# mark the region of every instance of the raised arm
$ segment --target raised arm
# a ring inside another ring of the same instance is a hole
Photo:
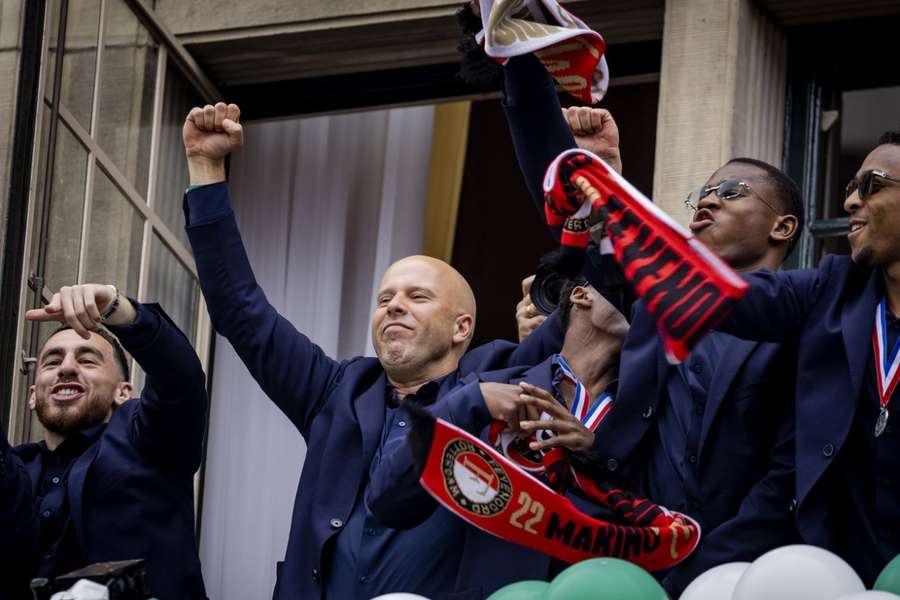
[[[231,208],[225,177],[225,156],[243,143],[238,106],[219,103],[214,107],[194,108],[185,121],[183,135],[190,175],[191,186],[184,200],[188,236],[195,256],[201,288],[215,329],[229,340],[251,373],[266,393],[306,437],[313,417],[317,414],[340,370],[340,364],[329,357],[274,309],[256,281]]]

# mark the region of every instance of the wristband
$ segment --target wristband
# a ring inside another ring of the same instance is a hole
[[[119,306],[119,292],[117,288],[113,285],[106,286],[113,289],[114,295],[113,301],[111,303],[101,315],[101,321],[106,322],[109,318],[113,316],[117,310]]]

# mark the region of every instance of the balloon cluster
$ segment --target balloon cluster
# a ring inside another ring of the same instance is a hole
[[[717,566],[700,575],[684,591],[679,600],[900,600],[900,554],[883,569],[872,590],[866,591],[861,579],[845,561],[827,550],[807,545],[790,545],[773,550],[761,556],[752,563],[736,562]],[[595,558],[576,563],[560,573],[551,581],[522,581],[505,586],[489,596],[486,600],[668,600],[667,594],[653,576],[633,563],[613,558]],[[386,594],[372,600],[429,600],[423,597],[411,594]]]
[[[835,554],[821,548],[805,545],[792,545],[775,549],[761,556],[752,563],[737,562],[720,565],[701,574],[684,591],[679,600],[795,600],[801,598],[820,600],[900,600],[900,555],[891,561],[882,572],[872,591],[866,591],[863,582],[850,566]]]

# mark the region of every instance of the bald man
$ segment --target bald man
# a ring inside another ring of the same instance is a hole
[[[476,303],[466,280],[445,262],[422,256],[407,257],[391,265],[381,281],[371,322],[376,359],[359,357],[344,361],[333,360],[275,311],[255,281],[229,202],[224,165],[225,156],[243,143],[238,107],[221,103],[192,110],[184,123],[183,134],[191,182],[184,204],[189,238],[196,260],[200,282],[215,329],[229,340],[259,385],[299,430],[309,448],[301,473],[285,559],[277,565],[276,599],[319,598],[369,598],[393,591],[415,592],[433,600],[483,598],[479,582],[494,565],[488,563],[465,565],[460,529],[450,526],[456,517],[444,510],[438,511],[414,529],[400,531],[379,526],[364,502],[370,472],[406,438],[407,418],[398,401],[407,398],[473,431],[497,417],[515,427],[528,414],[517,393],[499,391],[495,384],[480,384],[475,373],[509,366],[537,364],[561,347],[562,334],[557,318],[549,320],[521,346],[499,340],[467,352],[475,326]],[[453,390],[452,402],[443,400]]]

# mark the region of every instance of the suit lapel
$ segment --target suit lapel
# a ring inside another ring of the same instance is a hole
[[[35,444],[32,445],[36,447],[33,449],[34,455],[33,459],[24,464],[32,484],[32,498],[36,498],[38,495],[40,481],[43,469],[43,457],[40,448]],[[28,451],[33,451],[30,447]]]
[[[721,405],[737,374],[750,355],[758,347],[758,342],[743,340],[729,336],[728,343],[719,359],[708,391],[700,439],[700,451],[701,455],[710,428]]]
[[[871,352],[871,337],[874,324],[875,308],[879,300],[878,293],[877,279],[881,272],[877,269],[872,269],[862,293],[846,302],[841,314],[842,331],[848,366],[851,385],[851,398],[855,399],[859,397],[868,359]]]
[[[362,441],[362,457],[372,457],[380,439],[384,422],[385,405],[387,398],[387,379],[383,370],[380,375],[368,389],[354,399],[354,409],[360,429]]]
[[[77,536],[83,548],[87,548],[83,517],[83,503],[84,489],[87,476],[99,452],[100,447],[103,442],[102,434],[87,450],[78,457],[72,466],[67,482],[67,495],[69,500],[71,520],[75,527]]]

